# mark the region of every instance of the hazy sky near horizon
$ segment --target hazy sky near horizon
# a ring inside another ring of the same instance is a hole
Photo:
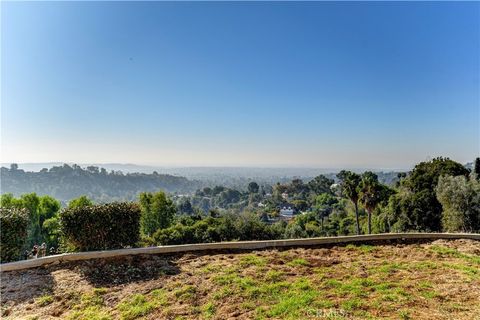
[[[430,157],[447,156],[461,162],[472,161],[480,152],[480,2],[354,2],[277,3],[229,2],[190,3],[133,2],[1,2],[1,162],[110,162],[186,166],[293,166],[405,168]]]

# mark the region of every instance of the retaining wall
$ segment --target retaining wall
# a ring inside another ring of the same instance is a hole
[[[163,246],[125,249],[114,250],[71,253],[50,256],[34,259],[0,264],[0,272],[14,271],[60,263],[64,262],[114,257],[143,254],[156,254],[200,251],[215,250],[247,250],[271,248],[292,247],[300,247],[352,243],[353,242],[370,242],[394,240],[399,240],[403,241],[414,240],[459,239],[471,239],[480,241],[480,234],[456,233],[389,233],[381,234],[350,236],[328,237],[301,239],[254,241],[224,242]]]

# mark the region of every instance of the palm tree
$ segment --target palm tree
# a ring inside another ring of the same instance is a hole
[[[372,172],[368,171],[362,175],[361,181],[359,187],[359,199],[365,208],[367,212],[368,216],[368,234],[371,234],[371,217],[372,213],[375,209],[388,195],[388,188],[380,183],[379,183],[377,175]]]
[[[343,170],[336,176],[341,180],[342,194],[346,197],[353,202],[355,208],[356,224],[357,234],[360,235],[360,227],[358,209],[359,191],[358,189],[361,181],[361,177],[357,174],[350,171]]]

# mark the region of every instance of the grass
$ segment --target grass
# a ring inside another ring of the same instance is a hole
[[[186,285],[182,287],[174,292],[175,297],[180,300],[185,300],[193,298],[196,292],[196,288],[194,286],[190,285]]]
[[[255,266],[265,266],[267,263],[266,259],[253,254],[249,254],[241,258],[240,262],[240,266],[242,267]]]
[[[208,319],[212,318],[215,314],[215,306],[213,302],[208,302],[202,307],[203,311],[203,313],[204,317]]]
[[[398,319],[437,319],[474,318],[480,311],[480,272],[475,255],[464,253],[446,246],[422,244],[422,245],[382,246],[360,245],[326,249],[299,248],[281,251],[271,250],[248,253],[201,255],[185,260],[178,259],[176,264],[181,272],[174,275],[161,274],[154,278],[144,279],[140,286],[138,282],[94,288],[85,285],[82,291],[77,290],[77,283],[61,283],[66,277],[56,279],[67,291],[53,293],[35,298],[36,313],[24,307],[10,310],[11,319],[35,317],[42,318],[53,313],[60,318],[104,320],[115,319],[221,319],[241,317],[251,319],[371,319],[385,318]],[[462,292],[461,296],[452,295],[452,292]],[[135,266],[135,270],[141,270],[142,266]],[[146,264],[151,267],[153,259]],[[338,262],[329,263],[333,258]]]
[[[48,305],[52,303],[54,299],[53,298],[51,295],[46,295],[39,297],[36,301],[37,305],[42,306],[40,307]]]
[[[293,267],[300,266],[308,266],[311,264],[308,261],[302,258],[297,258],[287,263],[288,265]]]
[[[140,294],[136,294],[131,297],[123,301],[118,305],[118,309],[121,314],[121,318],[125,320],[131,320],[149,314],[153,310],[154,306],[153,302],[148,301],[144,295]]]

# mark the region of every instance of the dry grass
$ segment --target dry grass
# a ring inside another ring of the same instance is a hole
[[[271,250],[237,253],[224,252],[162,256],[139,256],[120,259],[96,260],[2,274],[2,311],[4,319],[51,319],[60,317],[70,319],[312,319],[480,319],[480,243],[470,240],[438,241],[420,244],[365,245],[324,248],[298,248],[281,251]]]

